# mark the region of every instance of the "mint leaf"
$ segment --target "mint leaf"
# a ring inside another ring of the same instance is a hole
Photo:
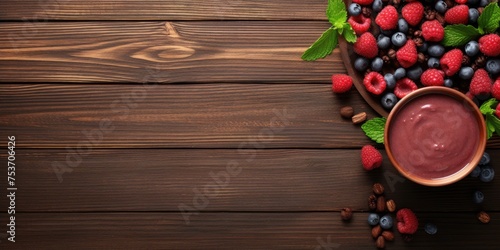
[[[445,35],[442,43],[443,43],[444,46],[459,46],[463,45],[479,36],[480,34],[478,30],[474,27],[470,25],[467,25],[459,24],[457,25],[449,25],[445,27]]]
[[[341,33],[347,42],[352,43],[356,42],[357,37],[355,31],[354,31],[349,23],[344,23],[342,31],[342,33]]]
[[[377,117],[369,120],[364,123],[361,127],[362,129],[368,137],[378,143],[384,143],[384,131],[386,122],[386,118],[381,117]]]
[[[486,101],[480,106],[480,110],[482,114],[487,115],[491,115],[495,113],[495,108],[498,103],[498,101],[494,98],[492,98]]]
[[[478,21],[478,25],[479,29],[486,33],[494,33],[499,26],[500,18],[500,7],[496,4],[498,3],[489,3],[484,9],[481,15],[479,16]]]
[[[493,116],[495,115],[486,115],[486,120],[485,118],[486,125],[487,139],[490,139],[495,131],[497,132],[497,135],[500,131],[500,126],[498,129],[495,127],[495,123],[493,119],[495,118],[497,118]]]
[[[337,31],[332,28],[329,28],[302,54],[302,59],[308,61],[313,61],[320,58],[323,58],[332,53],[333,49],[337,46],[338,38]]]
[[[341,0],[328,0],[328,5],[326,10],[326,14],[329,21],[334,27],[340,29],[347,20],[347,13],[345,5],[343,1]]]

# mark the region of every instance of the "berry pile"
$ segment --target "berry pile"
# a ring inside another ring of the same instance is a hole
[[[358,37],[352,47],[357,57],[354,61],[354,68],[364,75],[363,84],[368,92],[381,97],[381,105],[388,110],[392,109],[398,100],[420,87],[431,86],[445,86],[457,89],[464,93],[478,104],[491,96],[500,101],[500,41],[499,30],[488,33],[483,31],[478,25],[478,19],[490,0],[352,0],[347,9],[349,15],[348,22]],[[481,31],[475,38],[459,46],[445,46],[446,34],[448,25],[458,25]],[[500,105],[497,114],[500,118]]]

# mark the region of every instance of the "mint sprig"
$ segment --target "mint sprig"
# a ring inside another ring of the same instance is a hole
[[[500,18],[500,8],[497,3],[489,3],[484,9],[481,15],[479,16],[478,21],[478,29],[481,34],[488,33],[494,33],[499,26]]]
[[[332,26],[325,31],[303,54],[301,58],[306,61],[313,61],[317,59],[323,58],[332,53],[333,49],[337,46],[338,40],[338,36],[341,35],[349,42],[354,43],[356,40],[356,34],[348,22],[347,24],[347,11],[345,5],[342,0],[329,0],[328,5],[326,9],[326,15],[328,19]]]
[[[493,133],[496,132],[500,137],[500,120],[495,114],[495,108],[498,104],[498,102],[495,98],[491,98],[485,102],[481,105],[480,110],[483,115],[485,115],[486,128],[487,132],[487,137],[488,139],[492,137]]]
[[[384,133],[386,121],[386,118],[382,117],[376,117],[365,122],[361,127],[361,128],[369,138],[373,140],[378,143],[384,143]]]

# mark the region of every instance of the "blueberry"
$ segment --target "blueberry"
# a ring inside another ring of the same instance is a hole
[[[376,226],[379,222],[380,218],[378,214],[374,213],[370,213],[368,217],[368,224],[372,226]]]
[[[417,47],[418,52],[426,52],[428,48],[428,46],[427,42],[423,42],[423,44],[421,46]]]
[[[380,29],[380,32],[385,35],[388,36],[392,36],[392,35],[394,32],[394,30],[386,30]]]
[[[393,224],[393,218],[389,215],[385,215],[380,218],[380,222],[379,222],[382,229],[387,229],[385,230],[392,228]]]
[[[479,165],[486,165],[490,163],[490,155],[486,152],[484,152],[481,159],[479,163]]]
[[[433,235],[437,233],[437,226],[434,224],[430,223],[426,223],[424,227],[424,231],[428,234]]]
[[[453,80],[452,80],[448,78],[444,80],[444,86],[452,88],[450,87],[453,87]]]
[[[409,69],[408,69],[407,73],[407,77],[414,81],[418,81],[419,80],[421,75],[423,71],[421,67],[419,66],[415,66]]]
[[[470,41],[465,45],[465,49],[464,50],[467,55],[471,57],[476,56],[478,54],[479,50],[479,46],[478,42],[474,41]]]
[[[384,108],[388,110],[391,110],[395,105],[398,101],[397,96],[396,98],[395,94],[389,92],[389,93],[384,94],[381,99],[381,103]]]
[[[446,12],[447,8],[447,4],[444,1],[440,0],[441,1],[437,1],[434,7],[436,11],[442,14]]]
[[[481,173],[481,168],[478,166],[476,166],[470,174],[470,177],[475,178],[479,177]]]
[[[475,191],[473,194],[473,202],[476,204],[481,204],[484,200],[484,194],[480,191]]]
[[[439,68],[440,66],[440,60],[438,58],[432,57],[430,59],[429,57],[427,64],[428,62],[428,67],[431,68]]]
[[[391,46],[391,42],[390,38],[382,34],[381,33],[378,37],[377,44],[378,48],[383,50],[387,49]]]
[[[396,79],[393,74],[389,73],[388,73],[384,75],[384,79],[386,82],[386,87],[389,89],[394,89],[396,85]]]
[[[487,165],[488,166],[482,166],[481,169],[481,173],[479,177],[482,182],[489,182],[493,180],[494,178],[495,173],[493,168],[492,167]]]
[[[468,80],[472,79],[474,72],[474,71],[471,67],[465,66],[467,67],[462,67],[459,72],[459,77],[464,80]]]
[[[485,67],[489,74],[496,75],[500,73],[500,59],[491,59],[486,62],[486,67]]]
[[[437,44],[433,44],[428,47],[428,54],[433,57],[440,57],[444,54],[445,50],[445,48],[441,45]]]
[[[383,3],[382,0],[374,0],[372,6],[372,10],[376,12],[380,12],[381,11],[383,7]]]
[[[361,14],[362,12],[362,8],[359,4],[355,3],[351,3],[348,8],[348,12],[350,16],[357,16]]]
[[[396,79],[397,80],[404,78],[406,76],[406,72],[405,68],[397,68],[394,73],[394,76]]]
[[[472,23],[473,24],[477,22],[479,15],[479,11],[475,8],[470,8],[468,12],[469,14],[468,13],[469,19],[469,23]]]
[[[377,57],[375,58],[374,58],[371,64],[371,69],[374,71],[379,71],[377,72],[381,71],[383,66],[384,62],[381,57]]]
[[[467,3],[468,6],[476,6],[479,2],[479,0],[468,0]]]
[[[482,94],[479,94],[474,97],[476,98],[481,102],[482,102],[490,98],[490,93],[486,93]]]
[[[480,7],[484,7],[489,4],[490,1],[488,0],[480,0],[479,3],[479,5]]]
[[[407,39],[405,34],[401,32],[396,32],[393,36],[392,34],[391,40],[392,44],[398,47],[400,47],[406,44]]]
[[[405,19],[401,18],[398,21],[397,25],[398,29],[399,32],[406,33],[408,32],[409,26]]]
[[[356,59],[354,63],[354,68],[358,71],[362,72],[366,70],[368,68],[369,64],[369,60],[365,58],[361,57],[360,57]]]

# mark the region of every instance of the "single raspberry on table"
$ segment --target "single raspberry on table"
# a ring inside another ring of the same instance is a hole
[[[459,49],[452,49],[444,54],[440,60],[441,69],[444,71],[447,76],[451,76],[455,74],[460,70],[462,62],[463,56],[463,52]]]
[[[430,68],[423,72],[420,78],[421,83],[425,86],[440,86],[444,85],[444,74],[441,70],[435,69]]]
[[[416,45],[414,41],[410,39],[409,39],[404,46],[399,49],[396,53],[396,58],[397,60],[403,68],[408,68],[415,64],[416,63],[418,59],[418,55]]]
[[[490,35],[485,35],[480,38],[479,41],[479,48],[481,52],[487,56],[494,57],[500,55],[500,36],[496,34],[488,34]]]
[[[371,170],[380,167],[382,163],[383,159],[382,155],[376,148],[371,145],[366,145],[362,147],[361,152],[361,158],[362,164],[365,170]]]
[[[460,4],[462,5],[457,5],[447,10],[444,18],[446,23],[451,24],[467,24],[469,20],[469,7],[466,5]]]
[[[352,79],[349,75],[343,74],[335,74],[331,76],[332,84],[332,89],[334,93],[344,93],[350,90],[353,84],[353,80]]]
[[[361,5],[370,5],[375,1],[373,0],[352,0],[353,3],[357,3]]]
[[[378,48],[377,43],[375,38],[372,33],[366,32],[359,37],[353,45],[353,49],[355,53],[359,55],[370,59],[376,57],[378,54]]]
[[[385,90],[387,85],[383,75],[377,72],[371,72],[364,76],[364,78],[363,83],[367,91],[373,94],[378,95],[382,94]]]
[[[491,81],[488,74],[486,70],[482,69],[478,69],[474,74],[470,84],[469,89],[470,93],[475,96],[480,95],[487,95],[491,93],[492,86]]]
[[[348,20],[348,22],[357,35],[360,35],[368,31],[371,25],[371,19],[363,15],[360,15],[356,16],[350,16]]]
[[[407,78],[402,78],[396,82],[396,85],[394,90],[394,94],[400,99],[404,97],[408,94],[418,89],[417,85],[411,79]]]
[[[413,234],[417,231],[418,227],[418,220],[416,216],[411,209],[405,208],[403,208],[398,211],[396,215],[397,221],[398,221],[397,226],[398,231],[402,234]]]
[[[437,20],[434,20],[430,21],[425,21],[421,26],[422,35],[426,41],[434,42],[438,42],[442,40],[444,37],[444,29],[442,25]]]
[[[492,96],[496,99],[500,101],[500,78],[499,76],[493,84],[491,91]]]
[[[382,9],[378,14],[375,19],[375,22],[381,29],[386,30],[391,30],[396,28],[398,21],[398,12],[395,7],[391,5],[388,5]]]
[[[413,26],[417,26],[420,22],[424,14],[424,7],[421,2],[417,1],[407,3],[402,9],[401,13],[403,18],[406,20],[409,25]]]

